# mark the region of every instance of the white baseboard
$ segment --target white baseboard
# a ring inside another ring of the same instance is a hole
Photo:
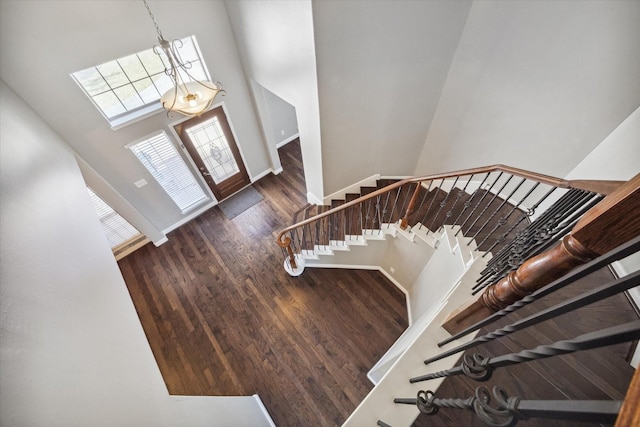
[[[276,148],[278,149],[287,144],[290,142],[294,141],[295,139],[299,138],[299,133],[296,133],[290,137],[276,144]]]
[[[165,235],[190,221],[203,213],[209,209],[217,205],[218,203],[217,201],[213,201],[208,203],[199,209],[194,211],[180,220],[162,231]]]
[[[282,168],[281,167],[277,173],[272,169],[270,168],[266,170],[255,176],[250,179],[252,184],[254,182],[255,182],[271,173],[277,174],[278,173],[282,172]]]
[[[164,237],[157,241],[153,241],[153,244],[157,247],[158,247],[163,244],[167,242],[168,242],[168,237],[167,239],[166,234]]]
[[[319,205],[323,205],[323,201],[312,193],[311,192],[307,192],[307,201],[312,204]]]
[[[405,294],[409,328],[413,322],[412,316],[410,297],[408,291],[394,278],[383,267],[375,265],[353,265],[337,264],[325,263],[319,264],[313,263],[306,266],[312,268],[324,268],[347,269],[357,269],[379,271],[401,291]]]

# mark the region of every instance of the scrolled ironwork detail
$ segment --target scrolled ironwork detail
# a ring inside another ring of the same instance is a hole
[[[433,415],[437,413],[440,408],[432,403],[435,397],[433,391],[429,390],[426,391],[422,390],[417,393],[417,397],[416,404],[420,412],[429,415]]]
[[[491,406],[491,396],[487,387],[478,387],[473,405],[473,409],[477,416],[486,424],[493,427],[510,427],[516,424],[518,420],[517,405],[521,398],[516,397],[509,397],[503,388],[497,386],[492,389],[492,394],[495,401],[495,407]]]
[[[467,354],[464,355],[462,364],[461,365],[462,372],[468,377],[476,381],[485,381],[489,379],[493,373],[493,369],[489,364],[488,366],[489,359],[478,353],[476,353],[471,356]]]

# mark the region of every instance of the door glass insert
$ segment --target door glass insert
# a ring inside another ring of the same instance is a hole
[[[203,160],[211,176],[216,184],[239,172],[239,168],[228,143],[217,117],[215,116],[197,125],[186,129],[188,135],[199,154]]]

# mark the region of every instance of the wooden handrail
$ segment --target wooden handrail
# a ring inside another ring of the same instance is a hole
[[[597,193],[604,195],[608,195],[616,190],[626,182],[623,181],[585,180],[571,180],[568,185],[572,188],[580,189]]]
[[[561,188],[575,188],[597,192],[601,194],[608,194],[623,183],[625,181],[600,181],[578,180],[574,181],[562,179],[521,169],[500,164],[488,166],[461,170],[445,173],[441,173],[417,177],[407,178],[346,203],[285,228],[276,237],[277,243],[282,247],[287,247],[290,242],[286,242],[283,238],[284,234],[291,231],[343,210],[367,200],[378,196],[408,183],[420,183],[428,181],[452,178],[459,176],[472,175],[495,172],[504,172],[541,183]]]
[[[409,218],[414,210],[421,184],[426,181],[443,180],[449,178],[482,174],[488,174],[494,172],[503,172],[540,183],[560,188],[575,188],[603,194],[609,194],[621,185],[623,181],[610,181],[566,180],[517,168],[499,164],[488,166],[461,170],[418,177],[407,178],[346,203],[285,228],[276,237],[277,244],[286,249],[290,265],[293,269],[297,268],[294,252],[291,247],[291,239],[284,235],[291,231],[312,223],[336,213],[388,192],[409,183],[417,183],[415,191],[406,209],[400,225],[404,230],[407,226]]]
[[[636,369],[628,389],[619,414],[614,427],[631,427],[640,425],[640,405],[637,404],[640,400],[640,370]]]

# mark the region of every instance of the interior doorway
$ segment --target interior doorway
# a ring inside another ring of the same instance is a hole
[[[203,114],[199,117],[192,118],[174,126],[175,130],[206,182],[218,201],[223,200],[251,183],[238,148],[222,106],[213,109]]]

